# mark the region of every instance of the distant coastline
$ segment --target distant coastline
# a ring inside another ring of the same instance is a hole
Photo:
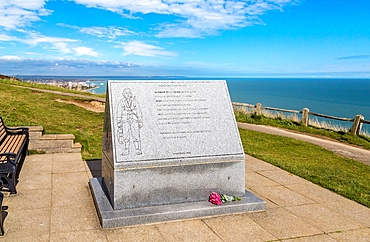
[[[88,84],[95,84],[85,91],[98,94],[104,94],[106,90],[106,80],[226,80],[232,102],[237,102],[253,104],[260,103],[264,106],[295,110],[301,110],[306,107],[313,112],[345,118],[353,118],[358,114],[362,114],[366,120],[370,119],[370,78],[280,78],[208,78],[193,78],[181,76],[137,76],[133,77],[129,76],[96,76],[92,77],[86,76],[65,76],[61,77],[55,76],[27,76],[21,76],[30,81],[37,80],[47,82],[47,81],[56,80],[63,82],[84,82]],[[370,130],[370,125],[364,125],[366,130]],[[347,123],[337,122],[341,125],[348,125]]]
[[[22,80],[16,77],[4,75],[0,74],[0,79],[8,79],[22,81]]]

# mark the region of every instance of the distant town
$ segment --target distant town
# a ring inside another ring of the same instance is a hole
[[[41,84],[43,84],[53,86],[60,87],[73,90],[81,91],[85,91],[90,90],[96,88],[96,84],[90,83],[85,82],[87,81],[66,81],[56,80],[53,80],[49,81],[28,81],[31,82]],[[27,81],[29,80],[24,80]]]
[[[53,86],[60,87],[73,90],[81,91],[85,91],[93,89],[97,87],[97,84],[95,84],[96,80],[89,80],[88,78],[80,77],[82,78],[76,77],[57,77],[49,76],[51,77],[45,76],[25,76],[20,78],[22,81],[35,83],[48,85]],[[92,83],[89,82],[91,81]]]

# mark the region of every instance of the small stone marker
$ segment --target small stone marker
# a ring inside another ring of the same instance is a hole
[[[226,83],[225,81],[107,81],[106,106],[103,137],[102,178],[91,178],[90,185],[102,227],[112,227],[196,217],[265,209],[265,203],[245,190],[245,158]],[[213,192],[241,197],[242,201],[232,202],[219,206],[208,203],[208,196]]]

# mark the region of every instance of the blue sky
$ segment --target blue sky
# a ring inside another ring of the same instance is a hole
[[[143,0],[139,1],[129,0],[0,0],[0,74],[11,75],[114,75],[127,76],[166,75],[222,77],[243,76],[297,76],[370,77],[370,0],[339,1],[335,0]]]

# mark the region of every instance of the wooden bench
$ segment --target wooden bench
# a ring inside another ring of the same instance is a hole
[[[0,116],[0,178],[3,182],[3,187],[8,190],[9,190],[11,194],[17,194],[16,187],[18,182],[20,172],[24,162],[25,158],[28,153],[29,135],[28,128],[12,128],[6,127],[4,123],[2,118]]]

